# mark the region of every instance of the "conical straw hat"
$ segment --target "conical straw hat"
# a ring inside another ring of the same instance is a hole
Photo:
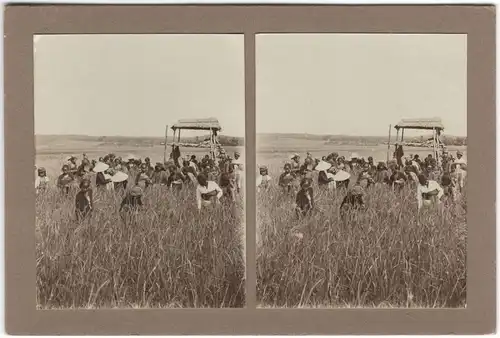
[[[93,171],[97,173],[106,171],[109,167],[108,165],[102,162],[98,162],[93,169]]]
[[[315,170],[320,171],[322,171],[330,169],[332,165],[329,163],[324,161],[320,161],[316,167],[315,166]]]
[[[116,174],[111,177],[111,181],[117,183],[126,181],[128,179],[128,175],[126,173],[119,171]]]
[[[348,172],[341,170],[339,170],[334,176],[334,180],[337,181],[344,181],[350,178],[350,174]]]

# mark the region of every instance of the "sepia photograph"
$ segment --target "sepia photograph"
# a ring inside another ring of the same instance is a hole
[[[257,34],[256,39],[256,108],[257,212],[256,237],[257,301],[260,308],[466,308],[467,284],[467,34]]]
[[[156,308],[240,308],[245,306],[245,155],[244,151],[245,117],[244,43],[243,34],[106,34],[76,35],[35,35],[33,41],[34,63],[35,174],[36,210],[36,301],[38,309]]]

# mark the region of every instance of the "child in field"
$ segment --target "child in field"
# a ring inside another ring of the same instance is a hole
[[[244,172],[243,169],[243,162],[241,158],[240,157],[240,153],[235,151],[234,155],[234,159],[232,162],[233,170],[235,178],[236,190],[239,194],[242,188]]]
[[[37,169],[38,175],[35,180],[35,186],[36,192],[37,194],[44,191],[48,188],[49,179],[46,174],[46,169],[42,167],[41,167]]]
[[[74,183],[74,179],[73,175],[71,175],[69,166],[65,164],[62,168],[62,173],[58,178],[57,182],[57,186],[64,194],[68,195],[72,184]]]
[[[198,210],[201,210],[202,206],[208,207],[214,202],[218,204],[223,194],[222,189],[213,181],[209,181],[206,175],[202,173],[198,175],[197,179],[198,181],[198,185],[196,189],[196,194],[197,204]]]
[[[83,178],[80,183],[80,190],[77,194],[75,198],[75,209],[76,219],[79,221],[84,219],[90,217],[91,213],[93,209],[93,192],[92,192],[90,180],[86,178]]]
[[[287,163],[284,166],[284,171],[279,177],[279,183],[278,181],[279,186],[283,189],[285,193],[289,193],[292,192],[293,182],[295,180],[295,176],[292,172],[292,168],[291,164]]]
[[[257,178],[257,191],[259,191],[262,189],[267,189],[270,185],[271,180],[271,176],[268,174],[268,170],[267,166],[261,166],[259,169],[259,174]]]
[[[297,217],[301,217],[309,215],[312,211],[314,207],[314,200],[312,184],[312,179],[308,178],[301,179],[300,188],[296,196],[296,205],[295,209]]]

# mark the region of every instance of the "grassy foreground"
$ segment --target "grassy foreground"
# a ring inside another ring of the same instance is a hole
[[[146,209],[132,217],[126,225],[122,220],[118,211],[122,196],[116,193],[94,191],[95,212],[89,221],[82,223],[74,222],[74,193],[66,198],[53,188],[36,198],[36,273],[37,303],[39,308],[186,307],[243,307],[245,300],[244,280],[245,272],[243,245],[243,197],[235,205],[197,212],[193,188],[176,195],[164,188],[155,188],[146,192],[143,199]]]
[[[461,201],[440,210],[426,210],[417,214],[415,191],[407,189],[399,196],[386,187],[375,187],[368,190],[366,198],[368,209],[362,214],[353,217],[349,224],[344,224],[340,218],[339,209],[344,194],[320,189],[315,185],[315,197],[318,210],[309,218],[299,221],[295,219],[293,211],[294,197],[285,197],[275,185],[270,191],[258,193],[257,202],[258,245],[257,250],[257,296],[261,306],[294,307],[464,307],[466,302],[466,196],[462,196]],[[279,177],[277,171],[271,177]]]

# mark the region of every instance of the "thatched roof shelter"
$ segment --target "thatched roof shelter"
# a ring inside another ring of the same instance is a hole
[[[213,130],[220,131],[221,127],[218,120],[215,118],[203,118],[201,119],[181,119],[171,127],[174,130],[178,129],[201,130]]]
[[[435,129],[440,132],[440,131],[444,130],[444,126],[440,118],[419,118],[415,119],[402,119],[398,124],[394,125],[397,130],[402,129],[421,129],[430,130]]]

